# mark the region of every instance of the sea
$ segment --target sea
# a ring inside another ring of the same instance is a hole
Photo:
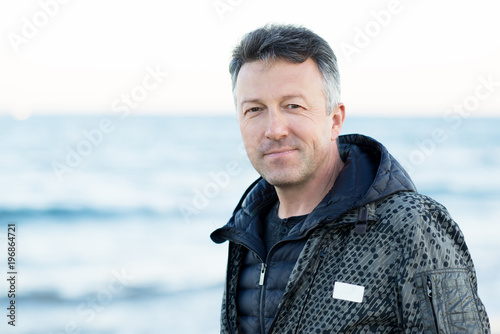
[[[209,238],[210,232],[226,223],[243,192],[258,176],[247,159],[235,116],[208,116],[201,114],[186,116],[95,115],[85,116],[35,115],[25,120],[18,120],[6,115],[0,118],[0,333],[82,333],[146,333],[219,334],[219,315],[225,277],[227,244],[215,245]],[[500,118],[433,118],[347,117],[342,134],[359,133],[373,137],[383,143],[408,171],[420,191],[445,205],[461,227],[473,258],[477,273],[479,294],[487,309],[495,334],[500,332]]]

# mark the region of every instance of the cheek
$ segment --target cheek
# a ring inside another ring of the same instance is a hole
[[[331,132],[327,125],[323,123],[319,123],[307,122],[302,121],[302,123],[300,123],[292,130],[295,135],[298,139],[304,143],[309,146],[316,147],[320,146],[321,147],[330,142]]]
[[[258,147],[258,140],[259,136],[252,125],[247,122],[245,124],[244,120],[243,123],[240,123],[240,131],[245,148],[247,152],[248,155]]]

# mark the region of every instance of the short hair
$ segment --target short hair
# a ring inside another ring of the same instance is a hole
[[[330,114],[340,101],[340,77],[338,69],[336,56],[330,46],[324,39],[305,27],[292,25],[267,25],[249,33],[244,36],[239,44],[234,48],[229,66],[229,70],[231,75],[233,95],[236,101],[235,89],[237,78],[241,68],[245,63],[255,61],[270,61],[283,60],[295,63],[301,63],[310,58],[315,62],[323,78],[323,85],[326,102],[327,113]]]

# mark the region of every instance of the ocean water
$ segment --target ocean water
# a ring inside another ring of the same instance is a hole
[[[21,122],[3,115],[0,119],[0,254],[0,275],[8,278],[7,233],[8,224],[16,225],[16,327],[8,325],[9,284],[5,277],[0,283],[0,333],[219,333],[219,311],[225,275],[227,245],[214,245],[209,238],[210,232],[226,222],[243,191],[257,177],[245,155],[235,118],[230,116],[131,116],[127,118],[112,116],[36,116]],[[487,308],[495,332],[500,332],[500,246],[498,240],[500,229],[498,210],[500,203],[500,119],[466,119],[453,121],[437,118],[347,118],[342,133],[364,133],[382,142],[409,171],[420,192],[431,196],[446,206],[463,230],[476,266],[480,295]]]

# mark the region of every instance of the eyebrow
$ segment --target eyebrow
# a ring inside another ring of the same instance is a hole
[[[284,100],[294,98],[299,98],[307,102],[306,98],[301,94],[293,94],[291,95],[286,95],[281,98]]]
[[[244,100],[239,104],[242,105],[246,103],[261,103],[260,100],[261,99],[256,98],[254,99],[248,99]]]
[[[279,99],[284,100],[285,100],[293,98],[299,98],[307,102],[307,101],[303,95],[301,94],[290,94],[292,95],[287,95],[283,96]],[[246,103],[262,103],[260,99],[256,98],[252,99],[246,99],[242,101],[240,105],[242,105]]]

